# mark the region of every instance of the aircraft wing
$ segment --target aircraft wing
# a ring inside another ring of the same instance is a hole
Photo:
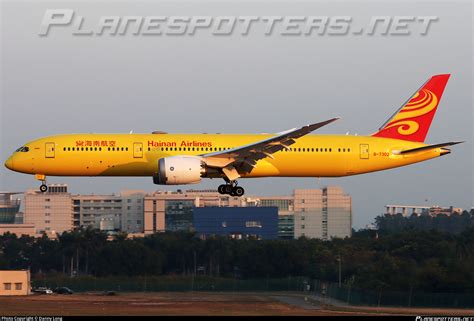
[[[226,176],[231,180],[238,178],[241,173],[249,173],[256,166],[257,161],[268,157],[273,159],[273,154],[284,149],[288,149],[290,145],[294,144],[296,139],[308,134],[317,129],[335,121],[340,118],[333,118],[328,120],[321,122],[304,126],[300,128],[291,129],[277,134],[276,136],[250,144],[223,151],[206,154],[202,155],[203,159],[209,167],[221,168]]]

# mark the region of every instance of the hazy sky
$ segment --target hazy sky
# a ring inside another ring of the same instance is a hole
[[[316,133],[371,135],[429,76],[440,73],[452,73],[427,139],[430,144],[456,140],[466,140],[465,144],[454,146],[451,155],[406,167],[353,177],[332,179],[271,178],[240,180],[248,194],[265,195],[290,194],[293,188],[313,188],[325,185],[341,185],[353,198],[353,219],[355,228],[363,227],[384,210],[384,204],[435,204],[471,208],[473,195],[472,156],[472,37],[472,2],[390,1],[379,2],[335,1],[120,1],[1,1],[1,105],[0,156],[2,162],[18,147],[29,140],[48,135],[83,132],[150,132],[154,130],[173,132],[226,132],[235,133],[276,132],[337,116],[342,119]],[[84,16],[84,25],[95,27],[102,15],[136,16],[351,16],[355,24],[366,26],[371,16],[439,16],[426,35],[377,35],[265,36],[258,28],[247,35],[214,36],[208,31],[198,30],[194,36],[74,36],[72,27],[53,27],[47,37],[38,36],[45,9],[74,9],[75,17]],[[126,189],[140,189],[175,188],[154,186],[151,178],[50,178],[47,183],[67,183],[73,193],[111,193]],[[32,176],[11,172],[0,166],[0,190],[20,191],[39,186]],[[205,180],[188,188],[215,188],[221,181]]]

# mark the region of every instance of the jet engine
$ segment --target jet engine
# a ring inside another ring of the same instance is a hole
[[[193,156],[173,156],[159,159],[158,164],[158,169],[157,174],[153,176],[153,180],[154,184],[165,185],[171,185],[190,184],[199,183],[201,179],[206,173],[206,168],[204,163],[201,158]]]

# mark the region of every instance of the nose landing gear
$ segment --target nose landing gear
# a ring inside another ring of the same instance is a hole
[[[225,184],[219,185],[218,188],[218,192],[221,194],[228,194],[232,196],[237,196],[239,197],[244,195],[245,191],[242,187],[238,186],[237,185],[237,181],[230,181]]]
[[[39,190],[40,188],[40,191],[44,193],[47,192],[48,188],[46,184],[41,184]]]
[[[36,174],[35,177],[38,180],[42,182],[42,184],[40,186],[39,190],[43,193],[47,192],[48,188],[48,186],[46,184],[46,176],[41,174]]]

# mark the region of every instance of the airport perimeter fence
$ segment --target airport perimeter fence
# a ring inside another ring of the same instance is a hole
[[[409,307],[434,307],[457,308],[474,308],[474,293],[432,293],[418,292],[414,289],[405,292],[401,291],[393,291],[383,288],[371,290],[363,289],[346,284],[341,284],[341,287],[336,283],[314,280],[310,287],[310,291],[324,303],[331,304],[343,304],[361,306],[386,306]],[[334,299],[338,301],[330,300]]]
[[[47,287],[53,289],[57,287],[67,287],[76,292],[103,291],[134,292],[160,292],[165,291],[169,292],[178,291],[203,291],[240,292],[303,291],[308,283],[308,279],[303,277],[291,277],[280,279],[273,279],[269,278],[257,279],[218,278],[197,276],[197,277],[188,276],[166,277],[135,277],[131,278],[125,277],[107,277],[101,278],[82,276],[70,278],[64,277],[37,279],[32,281],[32,287]]]
[[[222,278],[202,276],[178,276],[106,277],[100,278],[89,276],[67,277],[60,276],[32,280],[32,287],[47,287],[53,289],[57,287],[67,287],[76,292],[183,292],[191,291],[215,292],[277,292],[281,291],[302,293],[314,298],[323,304],[334,305],[379,306],[418,307],[474,308],[474,293],[425,293],[414,290],[408,291],[393,291],[389,289],[362,289],[346,284],[341,284],[318,280],[314,280],[304,277],[291,277],[276,279],[269,278],[255,279]]]

